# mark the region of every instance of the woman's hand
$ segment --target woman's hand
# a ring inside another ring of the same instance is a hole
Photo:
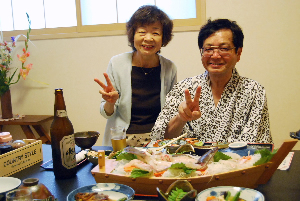
[[[107,102],[114,105],[117,100],[118,100],[119,96],[118,92],[116,91],[109,78],[107,74],[108,73],[103,73],[104,76],[106,80],[107,84],[107,86],[98,79],[96,78],[93,80],[96,82],[101,86],[103,90],[99,90],[99,93],[102,94],[102,98]]]
[[[199,86],[196,91],[194,99],[192,99],[188,89],[185,89],[185,101],[182,102],[179,106],[178,110],[180,119],[183,121],[188,121],[195,120],[201,117],[201,114],[199,106],[199,102],[201,91],[201,86]]]

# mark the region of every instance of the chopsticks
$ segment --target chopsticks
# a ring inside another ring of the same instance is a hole
[[[186,136],[188,134],[186,133],[184,134],[183,134],[176,138],[174,138],[169,142],[161,147],[160,146],[157,150],[156,148],[156,151],[159,151],[166,147],[170,145],[174,142]]]

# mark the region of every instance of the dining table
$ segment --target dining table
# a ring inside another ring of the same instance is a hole
[[[46,163],[46,165],[51,163],[52,158],[52,154],[51,145],[47,144],[42,144],[43,156],[43,162],[40,162],[32,166],[11,175],[11,177],[19,178],[21,180],[28,178],[38,178],[40,183],[44,184],[55,197],[57,200],[62,201],[67,200],[67,197],[70,192],[78,188],[90,185],[96,184],[96,182],[91,172],[91,171],[95,166],[87,160],[81,163],[77,167],[77,173],[75,177],[68,179],[59,180],[55,178],[53,171],[42,168],[41,165]],[[300,150],[292,150],[294,153],[289,169],[285,170],[276,170],[270,180],[265,184],[259,185],[256,189],[264,195],[266,201],[283,201],[300,200]],[[138,195],[134,196],[134,200],[158,200],[158,198],[154,196],[143,196]],[[112,147],[108,146],[93,146],[91,150],[112,150]],[[78,147],[75,148],[77,153],[82,150]]]

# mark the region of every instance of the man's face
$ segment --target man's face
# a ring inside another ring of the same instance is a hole
[[[232,71],[236,64],[240,59],[242,48],[239,48],[237,53],[233,43],[233,38],[231,30],[227,29],[223,29],[216,32],[211,35],[204,41],[203,46],[204,48],[209,49],[207,50],[212,49],[213,51],[212,55],[208,56],[202,56],[202,63],[204,67],[209,73],[210,76],[214,76],[230,78],[232,74]],[[220,53],[220,49],[217,48],[222,48],[226,50],[227,48],[227,54]]]

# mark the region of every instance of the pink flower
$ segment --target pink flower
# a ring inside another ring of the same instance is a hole
[[[20,71],[20,75],[24,78],[22,79],[26,80],[26,76],[28,75],[29,71],[30,70],[24,69],[21,68]]]
[[[6,50],[10,52],[11,52],[11,48],[7,46],[6,45]]]
[[[17,54],[18,59],[24,64],[26,61],[27,57],[28,57],[26,53],[24,53],[24,54],[20,56],[21,55]]]
[[[25,68],[28,72],[32,69],[32,65],[33,65],[31,62],[29,65],[28,63],[25,67]]]

